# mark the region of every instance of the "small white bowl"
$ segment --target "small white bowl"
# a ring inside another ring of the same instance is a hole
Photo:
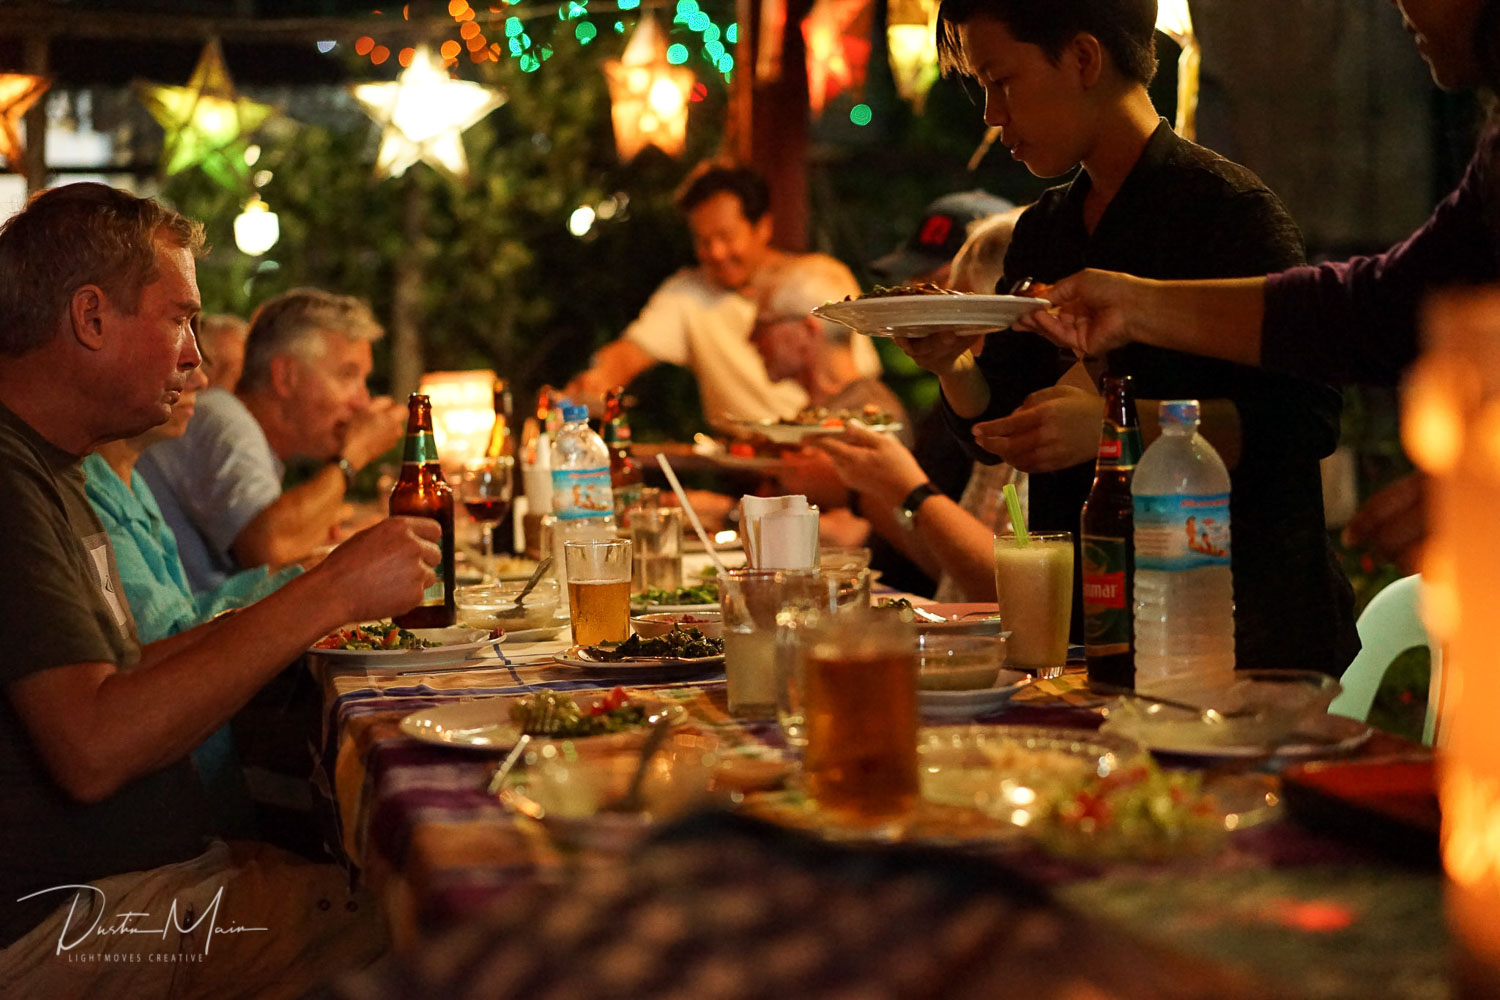
[[[923,690],[954,691],[986,689],[994,685],[1006,660],[1006,639],[1002,636],[975,636],[929,633],[918,636],[918,689]]]
[[[559,603],[558,583],[552,579],[541,579],[518,608],[515,599],[525,581],[503,581],[499,583],[461,587],[454,593],[459,623],[476,628],[491,629],[499,627],[509,632],[550,627],[554,624]]]
[[[706,612],[663,612],[634,616],[629,619],[635,632],[645,640],[665,635],[675,627],[699,629],[706,638],[723,638],[723,626],[721,613],[717,611]]]

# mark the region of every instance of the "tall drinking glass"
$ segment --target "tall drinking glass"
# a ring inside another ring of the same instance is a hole
[[[638,593],[651,589],[674,590],[682,586],[682,557],[683,511],[677,507],[644,506],[627,509],[625,519],[633,544],[632,590]]]
[[[1071,532],[1031,533],[1025,546],[1019,544],[1016,535],[1008,533],[994,536],[994,557],[997,597],[1003,626],[1010,631],[1007,662],[1013,667],[1036,673],[1038,677],[1053,677],[1061,673],[1065,664],[1071,620],[1074,558]]]
[[[862,826],[879,826],[898,820],[915,806],[918,795],[917,737],[918,710],[915,630],[908,624],[885,616],[835,615],[816,626],[805,638],[804,684],[807,740],[802,771],[808,791],[821,807],[846,822]]]
[[[812,613],[831,613],[835,607],[834,583],[815,570],[758,570],[738,569],[729,571],[727,582],[720,586],[720,601],[724,628],[726,680],[730,715],[743,718],[768,718],[780,716],[780,679],[786,671],[779,659],[787,652],[783,647],[794,638],[788,632]]]
[[[573,643],[583,646],[623,642],[628,636],[632,545],[628,538],[568,540],[563,545]]]

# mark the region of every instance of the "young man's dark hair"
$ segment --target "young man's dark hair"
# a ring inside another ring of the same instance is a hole
[[[1154,42],[1157,0],[942,0],[938,13],[937,40],[940,64],[946,74],[968,72],[958,37],[958,26],[982,16],[1004,25],[1017,41],[1038,46],[1055,63],[1070,40],[1082,32],[1093,35],[1113,60],[1122,76],[1148,85],[1158,69]]]
[[[710,162],[702,165],[693,171],[678,192],[675,201],[679,212],[685,215],[716,194],[727,193],[734,195],[739,202],[744,216],[751,223],[758,222],[769,209],[770,199],[768,187],[764,179],[756,172],[748,167]]]

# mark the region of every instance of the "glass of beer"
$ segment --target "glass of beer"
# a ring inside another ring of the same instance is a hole
[[[806,745],[803,761],[803,777],[809,794],[836,819],[854,826],[894,829],[918,801],[917,731],[918,710],[915,630],[906,622],[869,615],[834,615],[811,630],[804,640],[803,684]]]
[[[1066,662],[1072,605],[1074,558],[1071,532],[1029,533],[1027,545],[1021,546],[1013,533],[997,534],[994,540],[994,561],[998,604],[1003,624],[1011,633],[1008,642],[1008,666],[1029,671],[1042,678],[1060,675]]]
[[[624,537],[565,541],[563,545],[573,643],[584,646],[623,642],[628,636],[632,554],[632,542]]]

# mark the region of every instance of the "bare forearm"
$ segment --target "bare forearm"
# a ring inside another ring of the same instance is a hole
[[[289,490],[258,514],[241,532],[233,545],[233,553],[237,561],[246,568],[262,565],[278,567],[302,560],[320,546],[328,544],[338,523],[345,498],[345,486],[342,473],[335,466],[326,466],[308,480]]]
[[[1260,364],[1265,278],[1241,278],[1206,281],[1176,282],[1141,281],[1132,294],[1136,300],[1127,307],[1130,335],[1139,342],[1254,366]]]
[[[942,570],[954,579],[967,597],[975,601],[993,601],[995,597],[993,558],[993,532],[956,502],[946,496],[935,496],[924,503],[918,511],[915,534],[918,545],[932,555]]]
[[[11,684],[7,692],[60,785],[75,799],[97,802],[124,785],[184,757],[234,713],[251,695],[327,630],[350,616],[341,589],[330,585],[324,574],[313,573],[295,580],[257,604],[143,649],[142,661],[132,670],[121,671],[108,664],[83,664],[43,671]]]
[[[956,360],[953,373],[941,375],[939,379],[943,394],[956,415],[965,419],[972,419],[984,414],[989,406],[991,397],[988,384],[979,370],[973,355],[966,353]]]

